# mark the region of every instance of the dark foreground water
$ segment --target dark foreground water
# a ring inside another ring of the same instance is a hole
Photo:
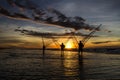
[[[60,51],[46,51],[46,55],[44,59],[43,59],[42,55],[42,51],[38,50],[30,50],[4,49],[5,50],[0,50],[0,80],[120,80],[120,55],[116,54],[112,54],[94,53],[90,53],[84,52],[82,61],[79,61],[78,58],[77,52],[67,51],[65,51],[64,59],[61,59],[60,55]]]

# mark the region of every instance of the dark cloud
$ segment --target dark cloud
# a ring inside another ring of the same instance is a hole
[[[24,35],[30,35],[30,36],[34,36],[34,37],[45,37],[45,38],[51,38],[51,37],[60,37],[60,38],[64,36],[68,36],[71,35],[71,33],[61,33],[61,34],[58,34],[58,33],[48,33],[48,32],[44,32],[43,34],[42,32],[32,31],[32,30],[26,30],[26,29],[15,29],[16,32],[21,32],[22,34],[24,34]],[[60,37],[60,36],[62,36]]]
[[[25,35],[27,35],[37,37],[41,37],[50,38],[54,37],[55,38],[66,38],[70,36],[71,36],[71,38],[75,36],[79,36],[86,37],[90,35],[88,34],[83,34],[79,32],[75,33],[76,32],[70,32],[60,33],[56,33],[44,32],[44,33],[30,30],[22,29],[19,28],[14,30],[17,32],[19,32]],[[90,36],[93,37],[97,37],[99,36],[93,35]]]
[[[92,42],[92,44],[101,44],[114,42],[120,42],[120,40],[115,40],[117,41],[104,41],[96,42]]]
[[[103,41],[101,42],[91,42],[94,44],[101,44],[106,43],[110,43],[112,41]]]
[[[42,37],[49,38],[53,36],[61,36],[59,34],[55,33],[44,33],[35,31],[23,29],[15,29],[16,32],[20,32],[25,35],[28,35],[36,37]]]
[[[4,16],[6,16],[12,18],[16,18],[27,19],[31,19],[29,18],[25,15],[20,13],[16,13],[12,14],[6,9],[0,6],[0,14]]]
[[[23,14],[18,13],[14,13],[14,15],[12,15],[12,17],[19,18],[30,19],[28,17]]]
[[[83,29],[88,30],[92,30],[96,27],[94,26],[90,26],[90,25],[85,23],[85,19],[84,19],[81,17],[77,16],[73,17],[69,17],[65,15],[59,11],[55,9],[51,8],[47,9],[41,9],[35,4],[30,1],[32,0],[7,0],[8,4],[11,5],[11,6],[13,10],[12,10],[13,12],[9,11],[9,7],[8,9],[3,8],[5,7],[0,7],[0,14],[1,14],[8,17],[12,18],[25,19],[31,20],[39,23],[42,23],[50,25],[50,24],[63,27],[67,28],[71,28],[76,30]],[[14,11],[14,7],[16,7],[24,9],[24,12],[20,13],[22,12],[17,12],[19,13],[14,12]],[[25,14],[26,13],[23,13],[27,11],[31,11],[31,13]],[[12,5],[14,4],[15,6]]]
[[[5,9],[4,8],[0,6],[0,14],[7,16],[10,16],[10,12]]]

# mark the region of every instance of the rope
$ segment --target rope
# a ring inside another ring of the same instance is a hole
[[[96,31],[96,29],[100,28],[102,25],[101,23],[99,26],[95,28],[92,32],[90,32],[88,36],[85,37],[82,41],[85,46],[86,43]]]
[[[52,39],[56,46],[60,47],[60,43],[56,40],[55,41],[54,37],[51,36]]]

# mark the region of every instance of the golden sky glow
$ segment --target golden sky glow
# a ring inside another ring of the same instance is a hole
[[[69,40],[66,45],[66,48],[71,49],[69,48],[73,48],[73,45]]]
[[[40,37],[24,36],[22,35],[23,36],[19,36],[19,38],[15,38],[13,37],[9,39],[11,40],[5,40],[9,38],[7,38],[4,40],[3,41],[0,46],[1,47],[14,47],[29,48],[42,48],[43,43],[42,42],[42,38]],[[104,37],[100,38],[102,39],[93,37],[85,44],[85,48],[93,48],[109,46],[114,46],[119,47],[120,45],[120,41],[116,41],[119,39],[114,37],[112,40],[110,39],[112,38],[106,38]],[[67,49],[76,48],[78,47],[77,42],[73,39],[71,39],[67,41],[67,38],[59,38],[61,39],[57,39],[59,43],[59,44],[63,43],[65,44],[65,48]],[[47,48],[60,48],[60,45],[56,45],[55,42],[51,41],[53,40],[51,39],[44,38],[44,41]],[[107,41],[110,40],[112,41],[108,43],[95,44],[92,44],[92,42],[102,42]],[[78,41],[82,39],[83,38],[78,38]]]

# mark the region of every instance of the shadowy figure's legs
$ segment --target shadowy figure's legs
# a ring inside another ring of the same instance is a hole
[[[65,51],[61,50],[61,58],[65,57],[64,56],[64,52]]]
[[[83,56],[81,55],[80,54],[78,62],[79,64],[79,76],[80,80],[85,80],[84,67],[84,66],[83,62],[84,64],[83,60]]]

